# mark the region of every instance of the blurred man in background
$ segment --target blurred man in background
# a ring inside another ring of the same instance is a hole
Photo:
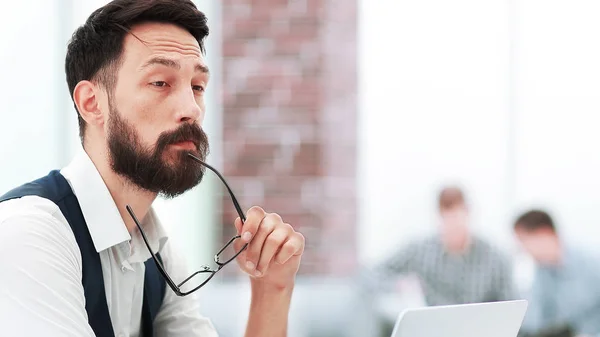
[[[574,247],[568,246],[560,239],[552,219],[546,212],[539,210],[531,210],[521,215],[516,221],[514,225],[515,234],[523,248],[536,262],[535,276],[530,290],[526,297],[529,301],[529,307],[522,326],[521,336],[569,336],[600,335],[600,272],[597,260]]]
[[[419,280],[427,305],[446,305],[497,301],[513,299],[512,269],[507,258],[485,241],[471,233],[469,226],[469,209],[463,191],[457,187],[445,187],[439,194],[438,202],[441,221],[438,234],[420,241],[412,243],[401,249],[370,274],[378,291],[382,291],[386,283],[400,275],[414,274]]]

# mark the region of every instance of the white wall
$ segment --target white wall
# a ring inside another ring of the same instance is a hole
[[[436,194],[443,181],[457,181],[464,184],[473,204],[475,230],[507,249],[512,248],[511,224],[517,212],[531,205],[548,206],[570,239],[584,242],[589,246],[600,243],[597,208],[600,203],[598,173],[600,168],[600,134],[596,132],[600,73],[598,44],[594,43],[600,24],[595,18],[600,14],[600,5],[594,1],[559,1],[459,0],[451,2],[440,0],[401,1],[361,1],[360,53],[361,113],[359,150],[361,261],[366,262],[383,257],[387,251],[435,228]]]
[[[457,0],[451,2],[440,0],[404,1],[362,1],[360,47],[360,81],[361,105],[359,159],[361,249],[360,256],[363,261],[378,258],[390,249],[435,228],[436,194],[441,184],[456,181],[464,184],[472,200],[474,215],[474,226],[490,236],[507,237],[505,229],[508,173],[506,165],[508,154],[507,132],[508,60],[507,7],[504,1]]]
[[[26,2],[20,1],[8,2],[0,13],[0,45],[2,49],[0,56],[0,72],[3,76],[0,82],[0,161],[1,165],[0,190],[4,191],[45,174],[61,163],[61,156],[57,154],[59,146],[59,138],[53,129],[57,124],[55,109],[60,103],[59,93],[61,88],[58,84],[62,73],[61,53],[55,48],[59,34],[58,27],[52,23],[58,14],[52,2],[40,0]]]
[[[600,46],[597,42],[600,29],[600,3],[596,1],[553,1],[530,0],[517,2],[515,23],[519,33],[516,40],[516,118],[517,164],[516,196],[517,206],[546,204],[555,215],[564,233],[572,241],[576,241],[592,249],[600,247],[600,134]]]

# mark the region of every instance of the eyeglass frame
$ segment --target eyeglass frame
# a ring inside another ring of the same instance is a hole
[[[234,241],[241,238],[241,235],[236,235],[227,242],[214,256],[214,261],[217,265],[217,269],[212,269],[207,266],[203,266],[201,270],[197,271],[178,284],[175,283],[157,257],[150,246],[149,241],[142,227],[140,222],[137,218],[130,205],[126,205],[126,209],[138,228],[149,252],[156,265],[158,270],[166,282],[176,295],[183,297],[188,295],[196,291],[205,285],[225,266],[237,258],[247,247],[249,243],[245,243],[239,251],[234,254],[234,256],[223,262],[220,261],[220,255],[228,248],[232,245]],[[187,155],[192,159],[204,166],[216,174],[225,186],[229,194],[238,215],[243,223],[247,220],[232,190],[222,175],[217,170],[188,151]],[[200,273],[211,273],[211,275],[199,285],[191,290],[183,292],[180,287]]]

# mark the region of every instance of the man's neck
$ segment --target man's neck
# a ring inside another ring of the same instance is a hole
[[[555,247],[554,254],[550,260],[548,262],[549,265],[553,267],[557,268],[562,266],[564,261],[564,251],[561,244],[558,241],[554,244],[556,245]]]
[[[462,255],[468,252],[469,248],[470,248],[471,240],[470,236],[466,236],[464,240],[459,243],[458,242],[452,243],[448,242],[444,242],[444,246],[447,252],[453,255]]]
[[[129,233],[132,233],[138,228],[126,209],[127,204],[131,207],[139,221],[142,221],[149,211],[151,206],[157,195],[157,194],[143,190],[133,184],[125,178],[115,173],[110,166],[109,156],[108,151],[91,148],[86,145],[85,150],[100,174],[112,197],[127,228]]]

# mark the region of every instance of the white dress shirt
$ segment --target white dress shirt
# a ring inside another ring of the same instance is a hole
[[[80,250],[70,227],[57,205],[46,199],[35,196],[27,196],[0,203],[0,328],[5,336],[44,336],[48,337],[69,336],[94,336],[87,317],[82,279],[82,260]],[[101,176],[86,153],[81,149],[71,163],[61,171],[71,186],[79,202],[95,247],[100,256],[108,307],[115,336],[140,337],[141,315],[145,267],[144,262],[151,257],[139,233],[130,234]],[[164,300],[154,323],[154,336],[185,337],[213,337],[218,335],[211,322],[200,314],[198,301],[194,294],[179,298],[167,285]],[[183,280],[189,273],[182,259],[169,244],[165,233],[155,213],[152,209],[142,222],[153,250],[160,253],[168,273],[176,280]]]

